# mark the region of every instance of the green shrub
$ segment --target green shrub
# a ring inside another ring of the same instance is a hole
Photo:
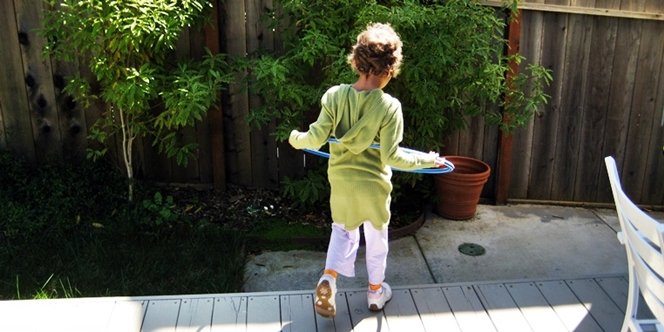
[[[508,56],[505,52],[507,41],[504,35],[507,17],[502,12],[473,0],[427,1],[377,1],[351,0],[340,2],[322,0],[300,1],[276,1],[279,10],[269,15],[275,28],[280,31],[284,45],[282,53],[260,50],[240,68],[250,73],[249,87],[265,100],[264,106],[250,110],[249,121],[254,126],[263,126],[277,118],[275,136],[280,140],[286,140],[292,128],[304,128],[307,119],[320,110],[320,97],[330,86],[342,83],[352,83],[357,79],[345,59],[356,36],[370,22],[386,22],[391,24],[402,38],[404,45],[404,63],[400,74],[386,87],[386,91],[401,101],[404,113],[405,129],[403,145],[424,151],[437,150],[442,146],[445,137],[454,131],[465,127],[470,116],[481,116],[507,133],[526,124],[548,99],[543,87],[551,81],[551,72],[538,65],[528,65],[509,83],[505,79],[511,61],[522,62],[522,56]],[[284,184],[301,202],[309,204],[316,196],[316,186],[289,179]],[[402,177],[404,183],[414,185],[422,176]],[[504,114],[509,114],[512,122],[506,125],[502,121]],[[514,9],[517,0],[509,2]]]
[[[283,178],[281,190],[284,196],[295,203],[299,207],[311,207],[317,204],[320,204],[326,201],[330,194],[329,183],[323,168],[320,169],[307,172],[306,176],[300,179],[295,179],[288,177]]]
[[[3,171],[2,182],[0,189],[0,204],[6,208],[0,209],[0,234],[8,241],[40,237],[50,233],[66,234],[79,228],[89,227],[99,215],[112,215],[112,208],[118,206],[123,199],[121,191],[123,181],[121,176],[102,163],[84,161],[77,165],[56,164],[40,166],[34,166],[4,150],[0,155],[0,167]]]

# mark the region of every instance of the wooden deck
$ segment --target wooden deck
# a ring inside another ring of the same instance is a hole
[[[603,277],[563,280],[497,282],[428,285],[405,287],[394,287],[393,299],[380,314],[367,311],[365,290],[342,290],[337,294],[338,314],[333,320],[317,317],[313,310],[313,291],[259,293],[183,295],[143,297],[118,297],[42,300],[0,301],[0,332],[39,331],[243,331],[470,331],[474,332],[497,331],[620,331],[627,297],[627,280],[625,276],[608,276]]]

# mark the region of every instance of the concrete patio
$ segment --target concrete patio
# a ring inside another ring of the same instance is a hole
[[[627,264],[625,251],[615,235],[620,227],[615,210],[544,205],[519,205],[504,206],[480,205],[476,217],[469,221],[450,221],[431,213],[427,214],[425,223],[414,235],[391,241],[386,281],[395,286],[402,286],[422,284],[539,279],[561,279],[608,275],[627,275]],[[310,251],[288,251],[284,252],[265,252],[252,258],[247,262],[245,292],[278,291],[313,289],[324,267],[325,253]],[[366,286],[366,274],[363,248],[360,248],[356,265],[356,278],[339,278],[339,288],[360,288]],[[480,256],[467,256],[458,251],[458,246],[464,243],[477,244],[485,248],[486,253]],[[655,217],[664,221],[664,213],[654,212]]]

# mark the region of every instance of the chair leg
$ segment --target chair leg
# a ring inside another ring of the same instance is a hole
[[[638,331],[631,328],[634,324],[634,322],[637,317],[639,294],[639,290],[637,277],[634,270],[630,266],[629,270],[628,289],[628,295],[627,302],[625,310],[625,316],[622,327],[621,332]]]

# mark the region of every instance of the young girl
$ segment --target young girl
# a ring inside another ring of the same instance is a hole
[[[359,36],[347,60],[359,77],[353,85],[343,84],[330,88],[321,99],[322,109],[317,120],[310,125],[307,132],[292,131],[288,142],[296,149],[318,149],[332,137],[338,138],[338,143],[330,144],[330,157],[328,167],[328,177],[331,187],[330,205],[333,222],[324,273],[318,283],[315,298],[315,310],[323,317],[333,317],[336,313],[335,298],[337,273],[352,278],[355,273],[355,260],[360,241],[359,227],[363,225],[366,247],[366,261],[369,283],[367,294],[369,310],[380,311],[393,295],[390,286],[384,282],[388,248],[388,225],[390,221],[391,166],[404,170],[442,166],[442,161],[436,153],[418,155],[405,153],[399,146],[403,135],[403,120],[400,102],[382,91],[392,77],[398,74],[402,58],[402,42],[390,25],[377,23],[368,26]],[[371,144],[379,142],[380,149],[369,148]]]

